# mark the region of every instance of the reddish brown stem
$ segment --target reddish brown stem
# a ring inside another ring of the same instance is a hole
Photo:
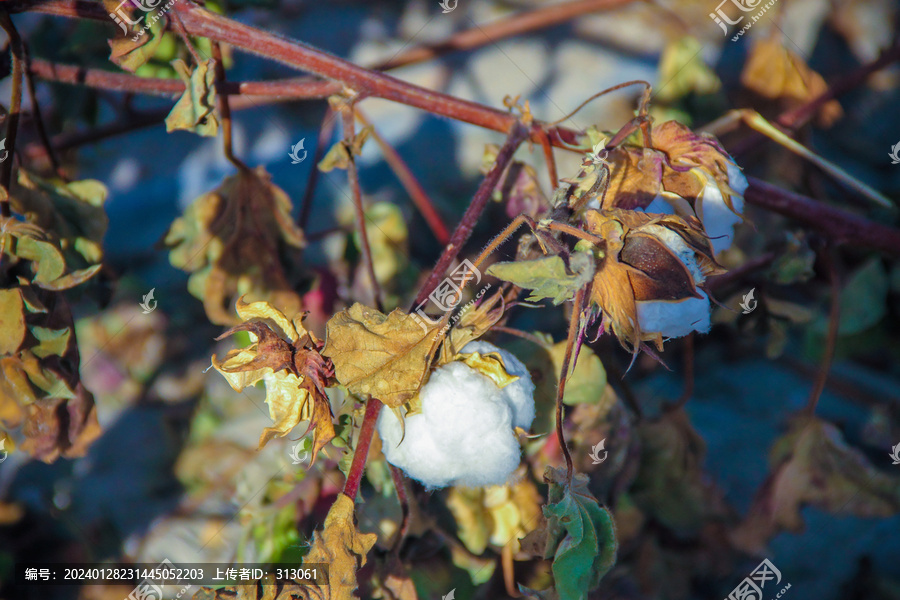
[[[371,127],[372,136],[380,148],[383,157],[397,177],[419,211],[439,243],[443,246],[449,242],[449,233],[446,226],[435,208],[433,203],[409,167],[399,154],[377,131],[372,124],[357,110],[357,117],[363,124]]]
[[[354,501],[359,489],[362,476],[364,472],[369,449],[375,430],[376,421],[383,406],[381,401],[374,397],[367,400],[365,415],[360,430],[353,458],[342,493]]]
[[[228,161],[241,171],[248,170],[245,164],[234,155],[232,137],[232,123],[230,106],[228,96],[224,94],[217,94],[216,98],[218,108],[222,121],[224,154]],[[214,40],[211,44],[215,71],[216,84],[219,88],[227,82],[220,44]],[[193,50],[189,40],[185,34],[185,43]],[[183,29],[176,14],[175,22],[179,23],[179,27]]]
[[[478,26],[459,32],[438,43],[425,45],[410,49],[379,65],[377,69],[390,69],[431,59],[455,51],[470,50],[501,39],[565,23],[581,15],[611,9],[628,4],[633,0],[577,0],[570,2],[558,3],[508,17],[482,26]]]
[[[556,398],[556,432],[559,444],[565,458],[567,471],[567,483],[572,481],[574,469],[573,462],[565,440],[564,427],[564,406],[563,401],[566,382],[569,372],[570,363],[575,345],[581,332],[581,316],[585,299],[585,287],[580,287],[575,297],[568,330],[566,350],[560,372]]]
[[[334,113],[332,108],[329,105],[324,114],[322,124],[319,130],[310,175],[308,179],[303,198],[298,223],[303,230],[307,226],[311,210],[313,198],[320,174],[318,167],[319,162],[321,161],[332,138],[335,124]]]
[[[894,255],[900,255],[900,230],[873,222],[846,211],[835,208],[824,203],[780,188],[753,177],[748,177],[750,184],[744,197],[748,202],[807,224],[823,233],[832,241],[838,244],[851,243],[857,246],[870,248]]]
[[[413,306],[420,304],[435,288],[443,277],[446,271],[470,236],[480,216],[484,210],[502,174],[511,160],[517,148],[528,137],[528,129],[523,125],[517,122],[497,156],[492,166],[481,183],[449,242],[427,280],[418,293]]]
[[[410,503],[406,488],[406,482],[402,471],[393,465],[390,465],[391,474],[401,508],[402,517],[396,540],[393,546],[393,551],[399,554],[400,547],[408,532],[410,524]]]
[[[356,225],[360,238],[361,252],[364,266],[372,286],[373,304],[379,311],[383,311],[379,282],[376,277],[366,224],[366,218],[362,198],[355,156],[352,149],[354,144],[355,132],[355,125],[354,108],[352,104],[340,109],[343,120],[343,132],[349,158],[347,168],[348,183],[351,190],[356,219]]]

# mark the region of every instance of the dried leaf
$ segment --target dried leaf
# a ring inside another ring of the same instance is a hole
[[[182,216],[173,222],[163,242],[170,250],[170,260],[173,265],[191,273],[188,284],[191,294],[202,300],[210,321],[216,324],[233,325],[239,322],[229,311],[239,297],[245,295],[252,299],[264,299],[286,314],[298,314],[301,309],[301,301],[297,291],[302,248],[306,245],[302,231],[296,227],[291,216],[291,202],[287,195],[273,183],[263,168],[243,171],[226,179],[219,188],[196,199]]]
[[[352,158],[360,155],[364,144],[372,132],[372,126],[366,126],[356,133],[353,141],[348,145],[347,141],[341,140],[333,145],[318,164],[318,169],[323,172],[328,172],[336,168],[341,169],[347,169]]]
[[[778,37],[773,36],[758,40],[753,46],[746,64],[741,74],[741,84],[765,98],[782,101],[784,110],[789,110],[805,104],[823,94],[829,88],[823,78],[809,67],[802,57],[785,46]],[[829,126],[844,114],[837,100],[830,100],[818,110],[818,119],[821,126]]]
[[[334,315],[326,325],[326,343],[323,354],[333,360],[338,381],[352,393],[377,398],[392,408],[397,408],[416,396],[427,375],[436,344],[434,337],[435,327],[423,328],[418,321],[398,308],[386,315],[356,302],[353,306]]]
[[[307,431],[314,430],[312,454],[312,463],[321,449],[336,436],[330,406],[325,390],[333,374],[333,366],[320,354],[321,344],[302,324],[302,319],[289,320],[284,314],[265,302],[244,303],[240,298],[235,309],[245,322],[224,333],[219,339],[240,331],[247,331],[255,339],[250,346],[229,351],[224,360],[212,356],[212,364],[237,392],[260,381],[264,381],[266,389],[266,401],[274,425],[265,429],[260,436],[259,447],[263,447],[275,436],[287,436],[302,420],[311,422]]]
[[[0,355],[13,354],[17,352],[24,341],[26,332],[25,321],[25,309],[21,291],[18,287],[10,289],[0,289]]]
[[[775,443],[770,458],[773,469],[758,493],[744,521],[730,536],[739,548],[751,553],[763,552],[769,539],[782,530],[798,532],[803,530],[802,507],[809,504],[830,512],[870,518],[892,516],[900,512],[900,477],[889,475],[874,467],[861,451],[848,445],[836,426],[817,418],[798,418],[792,425],[790,431]]]
[[[215,87],[215,61],[210,59],[202,62],[191,71],[185,62],[179,58],[171,63],[185,84],[185,91],[166,118],[166,128],[168,133],[177,130],[188,130],[203,136],[216,136],[218,129],[218,119],[215,113],[216,100]]]
[[[325,592],[327,600],[354,600],[353,592],[357,587],[356,571],[366,564],[366,556],[377,540],[377,534],[364,534],[359,531],[354,523],[354,502],[344,494],[339,494],[325,520],[323,532],[315,534],[313,545],[309,553],[304,559],[304,564],[328,564],[328,585],[319,589]]]
[[[150,60],[156,53],[165,35],[163,20],[158,20],[142,36],[136,33],[144,28],[139,24],[132,26],[132,34],[125,37],[118,37],[108,40],[111,51],[109,60],[123,69],[133,73]]]
[[[561,256],[555,255],[529,260],[496,263],[487,268],[487,274],[532,291],[528,298],[529,301],[539,301],[547,298],[557,305],[572,299],[579,290],[590,281],[594,274],[596,260],[590,252],[577,252],[569,257],[569,262],[567,266]]]

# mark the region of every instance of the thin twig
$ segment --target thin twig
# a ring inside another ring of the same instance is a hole
[[[222,122],[223,136],[223,148],[225,157],[240,171],[247,171],[248,167],[234,155],[233,148],[232,123],[228,95],[216,93],[216,97],[218,108]],[[217,89],[225,85],[226,79],[224,64],[222,58],[220,43],[212,40],[211,45],[213,57]],[[176,14],[175,21],[180,22]]]
[[[566,349],[561,368],[558,382],[556,400],[556,431],[559,444],[565,457],[567,472],[567,482],[571,483],[574,471],[573,461],[566,444],[563,423],[564,415],[563,400],[566,382],[569,372],[569,368],[574,348],[581,333],[581,317],[585,300],[585,288],[583,285],[575,295],[568,331]]]
[[[24,75],[30,98],[35,125],[40,141],[44,148],[52,169],[60,178],[66,179],[65,173],[62,170],[57,156],[49,139],[45,126],[35,86],[30,64],[31,60],[28,45],[23,41],[22,45],[24,60]]]
[[[819,253],[820,258],[828,274],[831,286],[831,303],[829,313],[829,324],[824,352],[819,370],[805,410],[809,417],[813,417],[820,397],[825,388],[836,348],[840,319],[840,306],[841,288],[838,274],[831,248],[826,246]]]
[[[393,465],[389,465],[394,485],[401,508],[402,517],[396,540],[393,545],[392,551],[396,554],[399,554],[402,543],[408,533],[410,522],[410,503],[409,496],[406,489],[406,479],[402,471]]]
[[[516,122],[503,146],[498,153],[496,159],[477,190],[445,249],[435,267],[417,295],[413,306],[420,304],[437,286],[447,269],[456,257],[470,236],[478,220],[485,208],[501,176],[519,145],[527,138],[529,131],[524,125]]]
[[[299,216],[298,223],[301,229],[306,229],[311,211],[313,197],[319,180],[320,172],[318,168],[318,164],[322,159],[332,138],[335,125],[333,110],[330,105],[326,109],[323,118],[322,124],[320,127],[314,152],[312,167],[301,204],[301,208]]]
[[[370,121],[357,108],[356,113],[357,120],[365,126],[370,126],[371,135],[381,149],[382,155],[390,168],[395,174],[421,214],[437,240],[442,245],[446,245],[449,241],[449,233],[446,226],[434,206],[432,201],[409,167],[399,154],[378,132]]]
[[[347,166],[348,183],[350,187],[355,211],[357,229],[359,233],[363,263],[372,286],[373,304],[379,311],[383,311],[380,288],[376,275],[367,232],[365,211],[363,205],[356,160],[353,150],[355,134],[355,126],[354,107],[352,103],[340,108],[343,124],[343,136],[349,158]]]
[[[12,84],[11,97],[5,137],[8,157],[0,166],[0,185],[6,190],[5,199],[0,202],[0,216],[7,218],[11,217],[9,198],[16,141],[21,108],[22,90],[22,85],[24,77],[24,54],[22,41],[14,24],[7,12],[3,11],[0,15],[0,24],[9,37],[12,56]]]

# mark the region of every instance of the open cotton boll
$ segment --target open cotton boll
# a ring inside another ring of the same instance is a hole
[[[666,338],[675,338],[684,336],[693,331],[704,333],[708,332],[711,326],[710,317],[710,307],[708,298],[702,290],[697,291],[703,298],[689,298],[676,302],[662,301],[636,302],[638,320],[642,331],[658,332]]]
[[[715,254],[727,249],[731,246],[734,233],[734,226],[741,221],[744,204],[743,196],[731,195],[731,201],[734,211],[726,204],[721,191],[715,181],[709,180],[706,184],[698,202],[698,212]],[[746,180],[736,167],[734,169],[743,181],[742,189],[746,189],[747,185]],[[729,164],[729,186],[732,182],[731,173],[732,168]],[[737,188],[731,187],[737,192]]]
[[[502,357],[507,373],[520,378],[499,390],[506,400],[513,408],[514,413],[512,422],[513,426],[528,430],[533,422],[535,415],[534,397],[535,385],[526,366],[514,354],[483,341],[474,341],[469,343],[462,349],[462,353],[472,353],[477,352],[483,355],[491,353],[497,353]]]
[[[512,429],[516,425],[529,427],[534,416],[533,395],[534,386],[524,366],[514,357],[487,344],[467,351],[501,352],[508,372],[520,376],[519,380],[501,389],[490,378],[462,362],[451,362],[436,369],[418,394],[423,412],[405,418],[405,429],[393,411],[383,410],[376,424],[387,460],[430,488],[458,485],[474,487],[505,484],[520,462],[520,448]],[[527,379],[527,385],[518,383]]]
[[[656,225],[652,225],[645,228],[650,232],[660,241],[685,264],[691,274],[695,284],[702,283],[705,279],[695,257],[695,251],[687,245],[681,235],[669,228]]]

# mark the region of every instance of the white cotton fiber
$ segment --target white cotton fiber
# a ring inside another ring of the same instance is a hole
[[[649,332],[659,332],[666,338],[682,337],[693,331],[704,333],[708,332],[710,328],[710,309],[708,297],[702,290],[697,291],[703,298],[689,298],[676,302],[657,301],[643,302],[636,302],[638,319],[642,331]]]
[[[731,202],[737,214],[728,207],[718,186],[713,180],[708,180],[702,192],[698,204],[698,212],[715,254],[727,249],[731,246],[734,232],[734,226],[742,220],[740,215],[743,211],[744,201],[743,196],[731,195]],[[747,187],[746,180],[735,166],[737,173],[743,181],[743,188]],[[729,164],[729,174],[732,169]]]
[[[491,353],[497,353],[502,357],[507,373],[520,378],[500,390],[507,403],[513,407],[513,426],[528,430],[532,423],[535,415],[534,396],[535,387],[527,367],[514,355],[489,343],[481,341],[474,341],[469,343],[462,349],[462,353],[472,353],[477,352],[483,355]]]
[[[423,412],[405,418],[405,437],[400,421],[392,410],[383,410],[377,424],[383,452],[388,461],[431,488],[455,485],[474,487],[505,484],[520,462],[520,448],[513,431],[515,425],[529,427],[534,417],[533,384],[523,364],[513,356],[489,344],[480,342],[467,345],[464,352],[500,352],[509,373],[521,378],[502,389],[486,376],[462,362],[452,362],[437,368],[419,394]]]

